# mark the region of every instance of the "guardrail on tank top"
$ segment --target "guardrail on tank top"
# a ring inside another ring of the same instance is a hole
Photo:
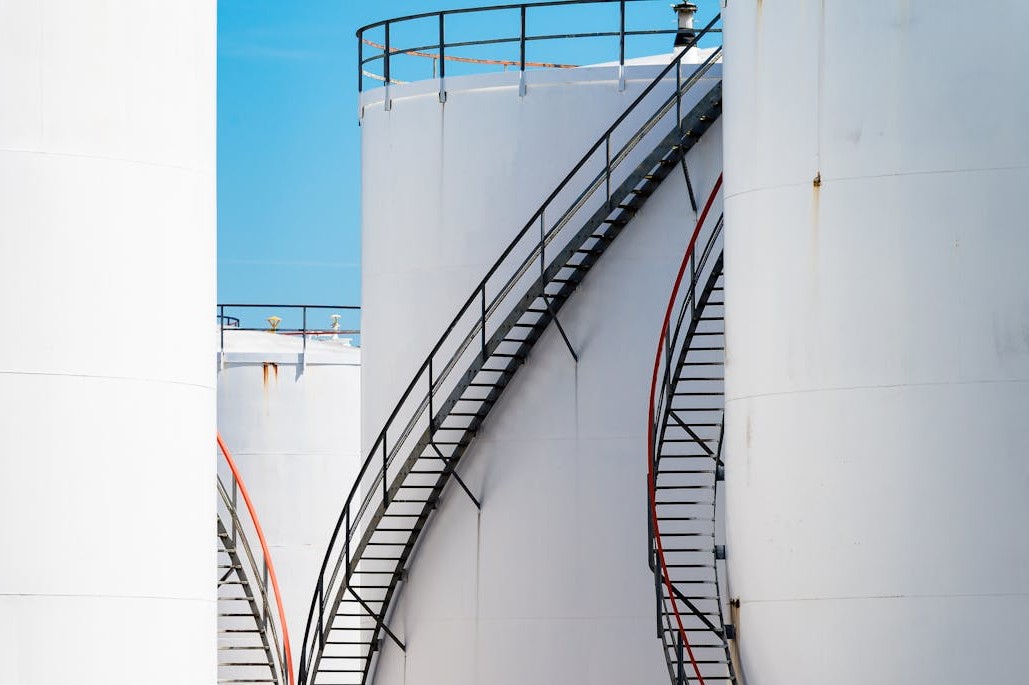
[[[360,323],[361,307],[354,305],[263,304],[248,304],[226,303],[217,305],[217,319],[219,327],[219,351],[225,353],[226,334],[240,331],[265,332],[300,337],[302,350],[306,351],[307,339],[343,339],[360,346]]]
[[[560,63],[559,59],[574,56],[581,63],[584,53],[590,63],[610,62],[624,68],[627,58],[666,53],[669,36],[676,36],[675,46],[683,46],[697,34],[691,27],[692,12],[676,26],[676,15],[669,11],[669,0],[561,0],[545,2],[501,5],[430,12],[389,19],[364,26],[357,30],[357,91],[363,91],[367,80],[384,86],[439,77],[441,98],[445,91],[443,80],[447,77],[501,70],[517,70],[523,86],[526,69],[575,68],[578,64]],[[670,28],[642,28],[665,23]],[[682,2],[674,8],[686,9],[692,5]],[[717,8],[717,2],[710,1],[704,4]]]
[[[309,611],[300,664],[300,684],[310,683],[309,672],[316,670],[337,610],[352,578],[361,575],[354,555],[366,531],[389,502],[408,455],[414,451],[420,437],[437,425],[437,417],[449,411],[448,398],[477,360],[485,360],[500,342],[495,336],[510,315],[526,300],[545,275],[548,280],[561,268],[559,260],[589,216],[605,208],[612,208],[612,191],[630,180],[630,176],[662,140],[676,134],[681,141],[693,134],[686,120],[692,108],[705,100],[718,97],[716,80],[708,75],[721,56],[721,46],[715,48],[699,63],[686,63],[685,58],[701,39],[718,30],[720,18],[718,14],[684,46],[639,94],[607,130],[602,133],[519,230],[456,313],[421,364],[413,368],[413,377],[372,443],[336,523],[318,576]],[[368,615],[369,628],[378,631],[384,626],[380,617]],[[698,87],[705,79],[709,88]]]

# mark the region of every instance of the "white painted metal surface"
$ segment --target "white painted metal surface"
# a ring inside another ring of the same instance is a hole
[[[301,355],[302,341],[298,336],[226,329],[224,361],[218,379],[218,429],[230,448],[254,501],[269,544],[283,596],[295,664],[299,662],[300,648],[315,581],[335,520],[360,467],[360,349],[351,345],[344,335],[340,340],[308,338],[305,366]]]
[[[1029,479],[1027,403],[1029,396],[1029,234],[1023,224],[1029,208],[1029,86],[1024,73],[1029,51],[1023,35],[1029,12],[1025,3],[895,2],[878,4],[800,0],[792,3],[729,2],[726,10],[727,422],[726,429],[729,579],[741,602],[737,623],[747,685],[882,683],[886,685],[1024,682],[1023,644],[1029,636]],[[984,43],[968,31],[981,25]]]
[[[198,0],[169,3],[133,0],[13,0],[0,3],[0,310],[7,328],[0,342],[0,658],[3,682],[30,685],[69,683],[113,685],[211,683],[215,680],[214,493],[215,378],[212,360],[215,343],[211,321],[215,290],[215,6]]]
[[[406,642],[406,655],[384,638],[375,683],[524,684],[662,682],[668,677],[656,631],[654,580],[647,566],[645,425],[650,364],[664,305],[693,220],[681,170],[673,172],[595,268],[559,315],[581,359],[577,367],[554,329],[546,333],[487,420],[458,471],[483,504],[481,515],[456,484],[451,484],[416,550],[389,626]],[[363,442],[370,444],[413,373],[475,285],[544,198],[585,151],[659,70],[652,66],[627,68],[627,90],[619,94],[616,67],[528,73],[528,95],[517,96],[517,73],[448,79],[447,105],[441,107],[432,81],[392,87],[392,110],[371,102],[382,90],[367,92],[363,128]],[[707,193],[721,166],[718,123],[689,157],[697,194]]]

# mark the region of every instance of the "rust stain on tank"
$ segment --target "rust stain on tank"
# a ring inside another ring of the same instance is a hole
[[[269,369],[271,369],[274,375],[276,383],[278,379],[278,365],[274,362],[262,362],[263,385],[265,389],[268,387],[269,379]]]

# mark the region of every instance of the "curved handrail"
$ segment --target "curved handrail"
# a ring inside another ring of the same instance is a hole
[[[626,29],[626,6],[646,2],[654,3],[658,0],[550,0],[541,2],[472,7],[421,13],[382,20],[361,27],[355,32],[358,40],[357,59],[358,92],[364,91],[364,77],[369,77],[386,85],[406,82],[395,79],[391,72],[391,59],[402,55],[433,59],[433,79],[437,76],[435,70],[438,63],[439,78],[446,78],[446,62],[467,62],[479,64],[498,64],[506,67],[516,65],[523,74],[527,67],[560,68],[573,68],[577,65],[527,61],[526,50],[527,43],[575,39],[618,38],[618,65],[624,68],[626,57],[626,38],[638,36],[683,35],[688,37],[689,33],[677,28],[661,29]],[[582,32],[574,31],[534,35],[526,32],[527,13],[542,8],[576,5],[597,5],[618,6],[619,18],[617,30]],[[446,36],[446,18],[450,16],[492,12],[511,12],[517,10],[520,15],[518,35],[448,42]],[[391,29],[396,26],[434,18],[438,27],[434,42],[399,49],[391,44]],[[481,46],[491,46],[516,43],[519,47],[518,59],[487,60],[446,55],[447,49]],[[383,31],[383,42],[376,42],[366,37],[366,33],[379,29]],[[367,64],[382,61],[382,74],[367,70]],[[365,57],[363,49],[366,45],[378,49],[380,53]]]
[[[723,182],[720,173],[699,217],[686,249],[675,280],[663,320],[655,355],[655,361],[651,380],[647,432],[648,494],[650,513],[658,562],[661,568],[661,576],[668,592],[682,642],[700,685],[704,685],[704,680],[688,639],[674,593],[661,539],[656,500],[656,487],[653,455],[655,446],[654,435],[655,396],[661,363],[667,348],[667,337],[670,322],[676,299],[695,247],[697,239]]]
[[[290,685],[294,685],[295,678],[288,629],[281,593],[269,547],[252,501],[244,482],[235,462],[219,432],[216,437],[218,447],[228,466],[243,498],[258,538],[273,591],[275,597],[277,612],[283,635],[283,647],[285,658],[285,664]]]
[[[721,21],[718,14],[677,53],[596,141],[540,205],[485,274],[419,366],[371,444],[331,534],[310,605],[300,661],[301,682],[306,682],[306,675],[324,638],[323,616],[329,602],[337,603],[345,591],[350,574],[354,573],[351,540],[358,546],[357,530],[378,496],[380,509],[389,503],[389,475],[396,472],[393,461],[417,426],[432,425],[441,406],[432,404],[437,395],[448,397],[444,385],[460,362],[481,345],[484,358],[487,350],[487,325],[533,264],[539,261],[541,270],[546,271],[544,254],[553,254],[551,246],[561,230],[592,197],[607,186],[609,200],[613,172],[674,108],[675,123],[668,134],[675,134],[678,126],[679,141],[690,135],[679,112],[683,97],[717,62],[722,51],[716,49],[684,79],[682,73],[684,56]],[[662,99],[655,112],[640,125],[632,124],[627,142],[611,145],[615,132],[675,69],[674,93]],[[586,189],[576,195],[570,206],[547,230],[543,217],[589,162],[606,160],[606,165],[594,174],[591,166]],[[492,297],[487,297],[487,287],[493,285],[491,279],[506,268],[510,269]],[[441,367],[433,364],[445,347],[448,355]],[[534,228],[539,228],[538,242],[534,233],[529,241],[524,240]],[[464,320],[469,331],[457,330]],[[598,160],[596,155],[603,150],[607,155]],[[400,417],[405,407],[411,416]],[[421,386],[427,393],[414,393]]]

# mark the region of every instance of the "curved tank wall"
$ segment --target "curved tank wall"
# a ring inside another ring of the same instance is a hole
[[[361,351],[346,339],[308,339],[305,365],[301,352],[302,341],[296,336],[226,329],[223,359],[218,376],[218,429],[230,448],[253,499],[272,554],[282,592],[295,664],[298,660],[313,587],[336,518],[360,467],[360,399]],[[224,483],[232,482],[226,466],[220,463]]]
[[[459,488],[448,488],[419,545],[389,620],[391,629],[406,642],[406,654],[384,639],[373,681],[379,684],[479,684],[664,682],[668,677],[657,632],[653,578],[647,564],[645,428],[649,371],[663,310],[693,220],[683,175],[678,170],[664,182],[558,315],[581,359],[576,365],[553,327],[544,334],[461,460],[460,475],[482,502],[480,513]],[[364,443],[371,442],[414,371],[483,274],[548,193],[657,72],[657,66],[627,68],[627,90],[618,92],[616,68],[529,73],[527,94],[519,99],[516,73],[449,79],[446,105],[439,105],[433,82],[393,86],[391,111],[374,101],[382,89],[366,93],[363,127],[363,239]],[[690,154],[689,163],[697,195],[708,193],[722,165],[718,123]]]
[[[110,685],[208,683],[215,681],[214,488],[215,384],[211,316],[215,303],[215,6],[200,0],[166,3],[131,0],[16,0],[0,4],[0,232],[2,312],[7,328],[0,342],[0,545],[0,655],[5,681],[31,685],[71,682]]]
[[[1023,227],[1029,204],[1029,85],[1023,72],[1029,53],[1023,34],[1029,6],[1010,2],[973,7],[956,1],[865,4],[809,0],[793,3],[729,2],[726,11],[725,151],[726,157],[727,471],[729,579],[740,602],[737,623],[747,685],[1014,682],[1026,680],[1022,644],[1029,635],[1029,464],[1029,425],[1023,415],[1029,399],[1029,233]],[[985,20],[983,50],[967,30],[969,20]]]

